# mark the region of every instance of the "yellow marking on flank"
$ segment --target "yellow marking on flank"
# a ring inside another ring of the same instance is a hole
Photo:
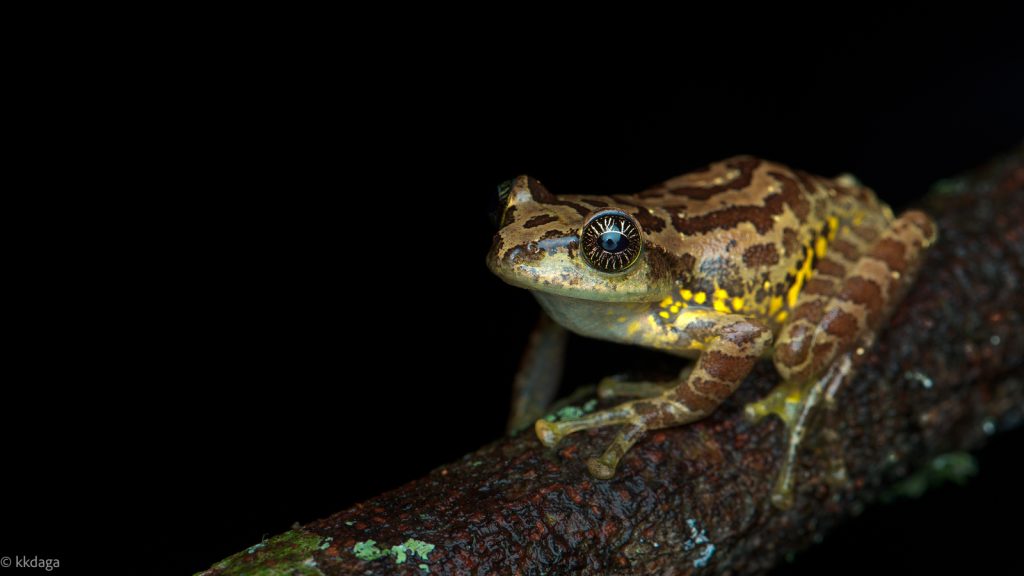
[[[803,274],[798,274],[793,284],[787,294],[787,303],[790,308],[794,308],[803,284]]]
[[[781,323],[785,321],[787,319],[788,315],[788,311],[784,310],[780,312],[776,315],[776,320]]]
[[[732,301],[732,306],[735,311],[742,311],[744,304],[744,299],[740,297],[734,297]]]
[[[774,315],[782,307],[783,301],[782,296],[773,296],[770,301],[769,310],[769,315]]]
[[[824,258],[827,252],[828,242],[825,237],[817,237],[815,244],[815,253],[819,259]]]
[[[811,275],[812,254],[808,248],[806,257],[800,269],[797,273],[793,284],[790,288],[787,294],[787,302],[790,308],[795,308],[799,294],[802,289],[805,282]]]
[[[684,289],[679,292],[681,296],[684,300],[688,301],[692,299],[693,299],[693,292],[687,289]]]
[[[679,307],[678,305],[673,305],[673,306],[669,308],[669,310],[671,313],[672,314],[676,314],[678,313],[680,308]]]
[[[641,324],[639,320],[635,320],[634,322],[630,323],[627,327],[627,335],[632,336],[638,332],[641,328]]]
[[[839,228],[839,222],[837,218],[833,216],[829,216],[827,219],[828,229],[828,241],[831,242],[835,239]]]
[[[718,299],[713,300],[713,307],[716,311],[724,313],[728,313],[732,311],[726,306],[726,305],[724,300]]]
[[[771,290],[772,284],[770,281],[766,280],[763,286],[764,290],[768,291]]]
[[[713,299],[718,300],[724,300],[729,298],[728,293],[723,289],[716,289],[713,294]]]
[[[703,304],[706,300],[706,294],[703,292],[697,292],[694,296],[694,301],[698,304]]]
[[[665,297],[660,303],[660,307],[662,308],[666,308],[673,304],[673,298],[671,297]]]
[[[691,349],[702,350],[706,349],[705,348],[704,344],[700,341],[696,340],[694,340],[690,342],[689,347]]]
[[[669,313],[665,311],[661,311],[660,313],[659,311],[659,316],[665,319],[667,319],[671,316],[670,315]]]

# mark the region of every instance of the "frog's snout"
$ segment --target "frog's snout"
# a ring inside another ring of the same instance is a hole
[[[543,256],[543,251],[539,244],[531,241],[523,245],[514,247],[506,252],[504,259],[507,266],[513,266],[530,262],[534,262]]]

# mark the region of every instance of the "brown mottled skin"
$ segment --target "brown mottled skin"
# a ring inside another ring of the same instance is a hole
[[[523,176],[515,179],[487,265],[507,283],[530,289],[553,320],[582,335],[657,349],[697,360],[690,371],[669,384],[605,381],[600,386],[601,395],[643,397],[575,420],[552,423],[539,419],[535,426],[542,443],[553,446],[566,434],[598,426],[623,425],[604,455],[591,460],[588,467],[597,478],[611,478],[620,459],[646,431],[689,423],[708,415],[737,388],[759,358],[769,356],[786,382],[763,400],[746,407],[752,419],[775,413],[786,422],[790,436],[789,455],[779,476],[772,502],[783,508],[791,502],[793,461],[807,430],[808,415],[816,405],[830,406],[836,389],[851,376],[851,355],[863,352],[912,281],[924,251],[936,238],[936,227],[925,214],[911,210],[898,218],[872,192],[849,176],[827,179],[743,155],[672,179],[636,195],[596,196],[552,196],[536,180]],[[622,270],[600,270],[590,261],[610,256],[595,248],[593,227],[611,213],[625,230],[638,229],[642,247],[635,261]],[[832,476],[840,483],[844,478],[840,456]]]

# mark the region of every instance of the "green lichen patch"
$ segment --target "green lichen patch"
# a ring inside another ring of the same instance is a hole
[[[435,546],[431,544],[415,539],[408,539],[405,544],[409,551],[419,556],[423,560],[427,560],[430,553],[434,550]]]
[[[353,552],[356,556],[358,558],[365,561],[371,561],[376,560],[388,554],[390,552],[381,549],[376,546],[376,541],[372,540],[368,540],[366,541],[356,543],[353,548]]]
[[[325,544],[330,545],[329,538],[322,542],[320,537],[300,530],[293,530],[252,546],[215,564],[209,569],[195,576],[323,576],[313,558],[313,553]]]
[[[372,540],[357,543],[352,549],[357,558],[366,561],[374,561],[386,556],[392,556],[396,564],[402,564],[411,556],[418,556],[423,560],[429,560],[429,554],[434,550],[435,545],[415,539],[409,539],[404,543],[385,548],[378,547],[376,541]],[[424,563],[418,566],[423,570]]]
[[[594,411],[597,406],[597,399],[592,399],[583,404],[582,407],[573,406],[571,405],[563,407],[552,413],[545,416],[545,420],[550,422],[574,420]]]

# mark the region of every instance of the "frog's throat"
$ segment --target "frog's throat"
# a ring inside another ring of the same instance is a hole
[[[551,319],[569,330],[582,335],[602,339],[610,339],[610,326],[615,325],[617,320],[627,317],[632,317],[640,311],[649,308],[648,302],[625,302],[603,301],[578,298],[546,292],[533,291],[534,296]]]

